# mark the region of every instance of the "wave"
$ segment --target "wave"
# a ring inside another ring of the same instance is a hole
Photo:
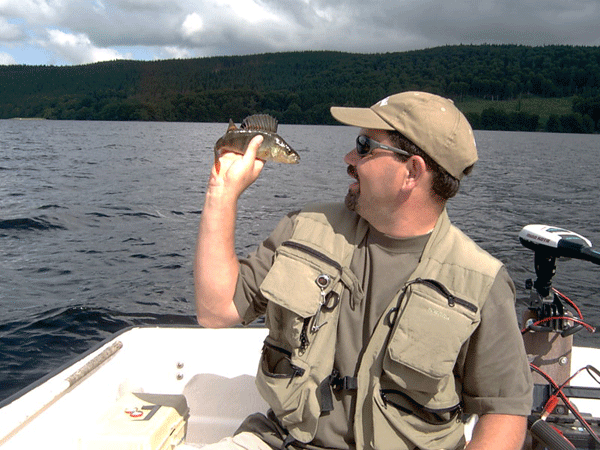
[[[58,308],[53,308],[21,319],[0,324],[0,337],[2,341],[0,348],[0,377],[3,381],[0,385],[0,401],[6,398],[69,361],[120,330],[132,326],[154,325],[163,324],[185,326],[198,325],[193,316],[170,314],[124,313],[107,309],[82,306],[69,306]]]
[[[47,204],[49,205],[44,205],[38,208],[39,210],[56,209],[68,209],[68,208],[55,204]]]
[[[122,213],[121,216],[131,217],[148,218],[160,218],[165,217],[157,211],[156,213],[140,212]]]
[[[34,218],[20,218],[0,220],[0,229],[7,230],[38,230],[42,231],[53,230],[62,230],[67,229],[61,225],[52,223],[40,217]]]

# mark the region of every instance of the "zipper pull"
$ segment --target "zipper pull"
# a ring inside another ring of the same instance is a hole
[[[304,320],[304,322],[300,336],[300,343],[299,354],[302,355],[304,354],[310,343],[309,339],[308,338],[308,326],[310,321],[310,317]]]
[[[292,364],[291,367],[293,368],[294,372],[293,372],[291,377],[288,382],[287,387],[288,389],[289,387],[296,376],[303,376],[305,372],[305,370]]]
[[[327,321],[323,323],[319,324],[319,320],[321,312],[324,306],[327,302],[326,291],[325,291],[331,282],[331,278],[326,274],[322,274],[317,277],[315,281],[321,290],[321,299],[320,306],[317,312],[314,317],[313,324],[311,328],[311,332],[315,333],[319,331],[319,329],[327,323]]]
[[[455,305],[455,303],[454,296],[450,295],[447,298],[448,304],[450,307],[454,307]]]

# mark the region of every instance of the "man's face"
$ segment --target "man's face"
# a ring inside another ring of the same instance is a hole
[[[346,155],[344,160],[348,165],[348,174],[357,181],[349,186],[345,201],[347,207],[351,210],[356,212],[366,220],[372,223],[382,215],[387,214],[396,209],[400,199],[402,182],[406,175],[405,164],[392,151],[374,147],[368,155],[361,157],[357,152],[355,148]],[[377,130],[363,129],[358,133],[388,146],[394,146],[385,130]]]

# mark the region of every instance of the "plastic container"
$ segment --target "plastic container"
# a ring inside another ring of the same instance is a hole
[[[79,449],[85,450],[172,450],[185,439],[189,409],[184,395],[149,394],[143,393],[131,393],[124,396],[115,403],[100,420],[79,439]]]

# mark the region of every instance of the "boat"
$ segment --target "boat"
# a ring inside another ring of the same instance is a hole
[[[255,388],[254,379],[267,329],[260,327],[209,329],[200,327],[146,326],[127,328],[70,363],[0,403],[0,444],[3,450],[40,448],[68,450],[192,448],[215,442],[233,433],[246,416],[256,412],[266,412],[268,407]],[[530,424],[529,448],[574,449],[600,449],[597,436],[600,424],[600,372],[592,365],[600,363],[600,348],[572,346],[573,333],[580,330],[578,318],[565,314],[559,295],[549,290],[556,257],[583,258],[595,262],[600,256],[590,250],[592,244],[555,227],[532,226],[524,228],[520,235],[521,243],[536,252],[537,281],[531,285],[531,309],[535,317],[525,320],[525,344],[535,366],[539,369]],[[470,438],[476,416],[467,422],[466,439]]]
[[[254,380],[262,344],[267,332],[264,328],[207,329],[198,327],[163,327],[147,326],[130,328],[119,333],[66,366],[9,398],[0,404],[0,444],[3,450],[44,448],[65,450],[88,448],[98,448],[89,443],[90,436],[96,436],[108,411],[130,394],[143,394],[170,396],[183,396],[190,412],[182,414],[186,429],[179,442],[187,446],[199,446],[217,441],[232,434],[246,416],[255,412],[266,412],[268,407],[255,389]],[[575,346],[572,350],[571,365],[573,374],[590,363],[600,361],[600,349]],[[580,398],[571,400],[582,414],[596,417],[600,416],[600,400]],[[598,384],[588,373],[582,373],[576,379],[578,387],[598,388]],[[121,447],[113,445],[104,448],[163,448],[159,447]],[[573,431],[585,436],[579,425],[574,424]],[[122,408],[123,418],[131,419],[123,413],[127,408]]]
[[[126,329],[50,375],[10,397],[0,404],[0,445],[3,449],[61,449],[100,448],[90,441],[90,437],[106,441],[106,436],[98,437],[98,431],[115,404],[133,394],[161,395],[169,400],[183,395],[187,406],[181,415],[185,425],[185,437],[180,441],[199,445],[214,442],[233,433],[247,415],[260,411],[267,412],[267,406],[254,387],[254,377],[263,342],[267,332],[265,328],[206,329],[199,327],[158,327],[146,326]],[[103,448],[172,448],[168,447],[122,447],[112,445]],[[123,414],[123,418],[130,419],[129,415]]]

